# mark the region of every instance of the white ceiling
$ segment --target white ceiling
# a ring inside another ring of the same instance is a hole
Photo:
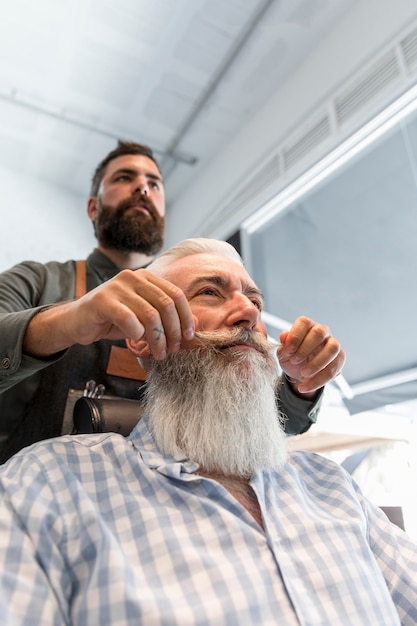
[[[28,175],[86,197],[93,168],[119,137],[147,143],[155,149],[165,175],[169,202],[173,201],[186,183],[259,109],[269,96],[306,58],[328,32],[358,0],[129,0],[14,0],[10,2],[2,1],[0,31],[0,166],[15,169],[23,176]]]

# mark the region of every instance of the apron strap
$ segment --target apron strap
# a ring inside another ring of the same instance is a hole
[[[87,291],[87,279],[86,260],[75,260],[76,268],[75,291],[75,298],[77,299],[83,296]]]

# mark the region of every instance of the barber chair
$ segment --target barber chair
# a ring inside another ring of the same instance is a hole
[[[102,398],[86,397],[82,396],[75,403],[73,411],[73,421],[74,427],[73,434],[87,434],[109,432],[115,432],[127,437],[134,427],[141,418],[144,413],[144,404],[136,400],[117,397],[113,398],[108,397]]]

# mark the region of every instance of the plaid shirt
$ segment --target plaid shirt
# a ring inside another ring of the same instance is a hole
[[[255,475],[251,482],[261,508],[265,530],[261,529],[250,515],[219,483],[196,475],[197,465],[189,460],[163,457],[156,447],[144,417],[127,440],[116,434],[64,437],[37,444],[13,457],[0,471],[0,622],[8,626],[90,625],[203,626],[296,625],[388,626],[417,624],[417,547],[405,533],[389,523],[382,511],[365,500],[355,483],[339,466],[316,454],[294,453],[281,473],[267,472]]]

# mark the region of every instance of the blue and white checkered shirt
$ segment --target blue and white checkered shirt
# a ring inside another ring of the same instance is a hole
[[[249,513],[217,482],[197,475],[197,465],[185,459],[166,458],[157,450],[144,417],[127,440],[116,434],[64,437],[37,444],[15,456],[0,472],[0,623],[7,626],[118,625],[174,626],[195,625],[231,626],[268,625],[388,626],[417,624],[417,547],[407,535],[389,523],[381,511],[366,501],[352,479],[337,465],[318,455],[294,453],[282,472],[258,474],[250,481],[260,505],[266,530],[262,530]]]

